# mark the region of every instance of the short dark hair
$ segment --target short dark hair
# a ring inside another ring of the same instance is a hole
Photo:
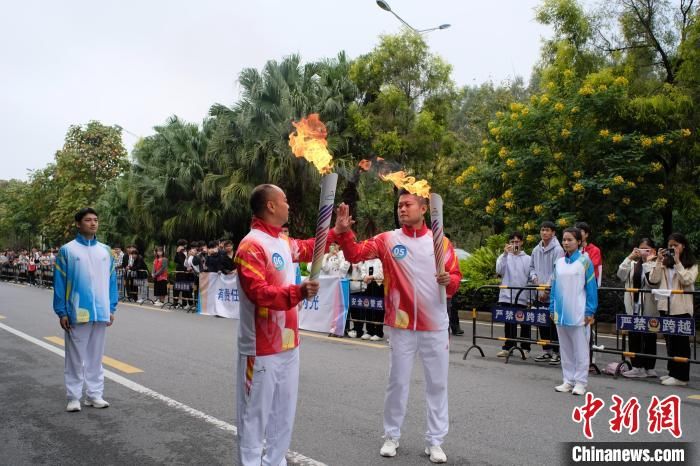
[[[252,213],[256,216],[260,216],[264,211],[271,192],[277,187],[271,184],[262,184],[255,187],[252,192],[250,198],[249,202]]]
[[[582,222],[577,222],[575,223],[575,227],[579,229],[585,231],[589,236],[591,233],[591,229],[588,223],[581,221]]]
[[[402,196],[406,195],[410,195],[420,200],[419,204],[423,205],[427,205],[427,199],[419,195],[415,194],[412,193],[407,190],[403,188],[399,190],[398,195],[399,199]]]
[[[231,245],[232,247],[233,243],[231,240],[230,240],[224,240],[223,243],[224,246],[228,246]]]
[[[522,241],[524,238],[523,234],[519,231],[512,231],[508,237],[508,241],[510,241],[514,239],[515,238],[517,238]]]
[[[581,242],[582,240],[581,229],[580,229],[576,227],[569,227],[564,230],[562,234],[568,233],[572,234],[577,241]]]
[[[76,213],[74,217],[75,218],[75,222],[81,222],[84,217],[89,214],[93,214],[96,216],[98,215],[96,211],[92,208],[90,207],[86,207],[82,209],[81,209],[77,212]]]
[[[552,229],[550,230],[556,231],[556,225],[551,221],[543,221],[541,224],[540,229],[545,228]]]
[[[187,240],[183,239],[179,239],[177,242],[177,246],[187,246],[188,242]]]
[[[656,245],[652,238],[646,237],[644,237],[639,240],[638,244],[645,244],[649,246],[650,248],[655,249],[656,249]]]
[[[220,244],[216,241],[209,241],[208,245],[208,248],[217,248],[219,245]]]

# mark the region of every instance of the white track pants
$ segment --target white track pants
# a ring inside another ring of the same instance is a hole
[[[590,362],[589,347],[589,333],[588,326],[558,326],[557,328],[559,337],[561,364],[563,375],[563,382],[568,383],[573,385],[577,383],[587,386]]]
[[[68,400],[78,400],[82,398],[83,386],[86,385],[86,394],[88,398],[93,399],[102,398],[104,387],[104,373],[102,363],[105,341],[106,323],[88,323],[74,325],[70,332],[65,332],[65,364],[64,375]]]
[[[410,380],[416,353],[420,356],[423,366],[425,378],[425,390],[427,410],[427,430],[425,438],[428,445],[441,445],[447,433],[449,424],[448,413],[448,394],[447,390],[449,357],[449,337],[447,329],[438,331],[418,331],[390,328],[390,370],[389,381],[386,391],[384,409],[384,426],[385,436],[397,439],[400,437],[402,423],[406,413]]]
[[[237,373],[237,419],[240,463],[244,466],[283,466],[287,464],[285,455],[290,445],[296,409],[299,375],[299,349],[296,349],[268,356],[248,356],[239,354]]]

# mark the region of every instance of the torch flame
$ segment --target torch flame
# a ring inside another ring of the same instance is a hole
[[[320,121],[318,114],[311,114],[306,118],[302,118],[301,121],[292,123],[296,130],[296,135],[294,132],[289,135],[289,144],[293,152],[296,157],[303,157],[314,164],[321,174],[326,174],[331,172],[332,166],[332,157],[327,148],[327,129],[323,122]]]
[[[415,177],[407,176],[404,171],[399,171],[381,175],[380,176],[382,180],[393,182],[397,188],[406,190],[412,194],[427,198],[430,196],[430,186],[426,180],[416,180]]]

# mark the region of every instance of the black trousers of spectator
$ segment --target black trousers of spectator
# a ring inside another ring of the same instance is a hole
[[[657,355],[657,336],[655,333],[635,332],[629,332],[629,348],[630,352],[639,353],[644,353],[652,355]],[[656,359],[649,357],[641,356],[637,356],[630,359],[632,367],[650,370],[655,368]]]
[[[689,336],[669,335],[665,335],[665,337],[667,348],[667,355],[670,357],[677,357],[690,358],[691,352]],[[667,367],[670,376],[678,380],[688,382],[689,378],[690,367],[689,363],[684,363],[668,360]],[[682,314],[680,315],[673,315],[673,317],[691,317],[691,314]],[[661,315],[669,315],[666,313],[662,312]]]
[[[459,318],[458,311],[452,304],[452,298],[447,298],[447,308],[449,316],[449,323],[451,331],[454,334],[461,330]]]
[[[538,327],[539,329],[540,339],[547,340],[554,342],[558,342],[558,335],[556,326],[552,320],[548,317],[548,326],[542,326]],[[543,350],[547,351],[551,350],[555,353],[559,354],[559,347],[552,345],[543,345]],[[544,307],[548,308],[550,303],[548,302],[535,302],[537,307]]]
[[[352,324],[349,330],[355,330],[357,338],[361,337],[364,333],[364,325],[367,318],[367,313],[366,309],[358,307],[352,307],[352,305],[349,309],[350,317]],[[355,295],[359,295],[363,293],[355,293]],[[352,293],[351,295],[351,301],[352,299]]]
[[[531,338],[531,325],[526,325],[514,323],[505,323],[505,338],[518,338],[517,326],[520,325],[520,338],[527,339]],[[503,344],[502,349],[507,350],[513,347],[518,346],[516,342],[508,340]],[[520,342],[520,348],[526,351],[530,351],[531,346],[530,343]],[[519,308],[526,309],[527,306],[519,304],[499,303]]]
[[[367,323],[367,332],[373,336],[378,336],[383,338],[384,334],[383,327],[384,313],[384,309],[379,310],[375,309],[370,309],[367,313],[367,320],[374,323]],[[370,282],[367,287],[365,294],[376,298],[380,298],[384,296],[384,290],[383,285],[379,285],[375,282]]]

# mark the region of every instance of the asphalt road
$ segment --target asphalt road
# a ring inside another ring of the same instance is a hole
[[[0,464],[235,464],[235,395],[233,383],[237,321],[159,310],[151,307],[120,304],[114,326],[108,329],[105,355],[112,358],[104,396],[113,406],[102,411],[84,407],[81,413],[65,413],[65,391],[63,387],[62,331],[51,309],[51,291],[0,282]],[[461,358],[471,339],[468,331],[465,336],[452,338],[449,382],[450,432],[443,446],[451,465],[561,464],[562,442],[583,442],[582,427],[571,419],[573,407],[583,405],[583,398],[554,392],[553,387],[561,382],[561,368],[513,359],[508,365],[495,356],[497,345],[483,342],[486,358],[473,351],[465,361]],[[411,393],[398,456],[393,459],[380,458],[383,395],[387,379],[389,353],[385,341],[376,344],[303,332],[299,401],[290,457],[292,464],[363,465],[430,465],[424,452],[425,410],[422,369],[417,363],[411,379]],[[677,388],[661,386],[657,380],[615,380],[609,376],[591,376],[588,388],[607,403],[592,423],[596,442],[697,441],[700,430],[700,368],[692,366],[690,387]],[[683,436],[677,440],[668,431],[653,435],[646,432],[646,409],[653,395],[664,398],[672,393],[680,396]],[[626,399],[635,395],[641,403],[641,430],[636,435],[611,433],[608,427],[613,393]],[[597,356],[601,366],[613,358]],[[656,368],[665,375],[665,364],[660,361]],[[602,340],[608,347],[614,340]]]

